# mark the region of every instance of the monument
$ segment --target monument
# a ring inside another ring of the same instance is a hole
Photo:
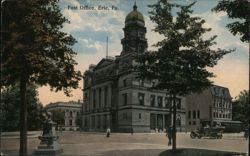
[[[43,131],[42,136],[37,137],[41,140],[41,141],[39,145],[35,151],[35,155],[40,156],[53,156],[59,154],[63,152],[63,150],[60,145],[57,141],[59,137],[60,136],[57,136],[55,128],[56,127],[56,123],[52,121],[51,116],[52,116],[51,112],[47,112],[45,118],[46,118],[44,122],[43,123]]]

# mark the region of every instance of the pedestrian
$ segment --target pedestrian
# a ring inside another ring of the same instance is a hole
[[[172,128],[170,125],[167,129],[167,131],[166,135],[168,138],[168,146],[171,146],[172,144]]]
[[[244,136],[246,140],[248,140],[249,134],[249,129],[247,127],[244,132]]]
[[[133,128],[131,128],[131,135],[133,135],[133,132],[134,134]]]
[[[106,137],[110,137],[110,128],[108,126],[107,130]]]

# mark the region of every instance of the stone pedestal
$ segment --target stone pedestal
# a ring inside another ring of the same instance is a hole
[[[49,118],[45,123],[44,121],[43,134],[43,135],[38,137],[41,141],[34,154],[37,156],[54,156],[59,154],[63,152],[63,150],[60,145],[57,141],[59,137],[60,136],[57,136],[55,129],[56,123],[54,122]]]
[[[63,150],[58,142],[57,143],[58,136],[39,136],[39,138],[41,141],[40,145],[39,145],[35,151],[35,155],[38,156],[54,156],[59,154],[63,152]]]

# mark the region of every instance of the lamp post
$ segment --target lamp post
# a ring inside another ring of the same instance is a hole
[[[178,114],[177,119],[178,122],[177,122],[180,129],[180,133],[182,131],[181,126],[181,118],[180,114]]]

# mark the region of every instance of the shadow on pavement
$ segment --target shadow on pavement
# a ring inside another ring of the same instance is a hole
[[[103,156],[246,156],[246,154],[245,153],[241,153],[224,151],[220,151],[201,149],[183,148],[181,149],[177,149],[174,153],[172,150],[152,149],[145,149],[127,150],[118,150],[110,151],[100,154]]]
[[[167,150],[160,153],[159,156],[246,156],[246,154],[244,153],[231,152],[225,151],[218,151],[214,150],[200,149],[184,148],[180,149],[177,149],[175,152],[171,150]]]

